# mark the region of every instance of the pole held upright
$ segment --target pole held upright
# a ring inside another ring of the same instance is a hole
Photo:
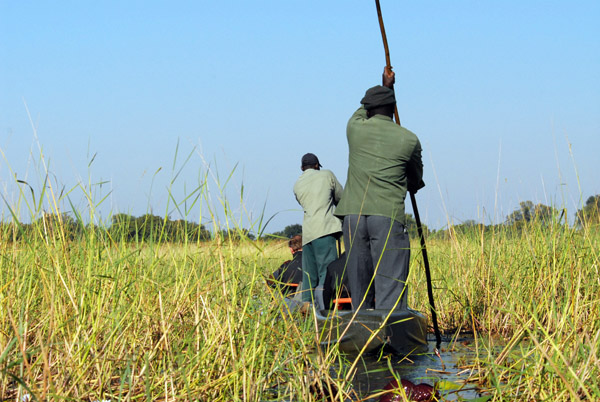
[[[432,318],[436,340],[436,349],[439,349],[441,344],[441,336],[438,325],[433,295],[432,284],[429,263],[424,235],[421,222],[414,193],[410,192],[410,198],[420,239],[421,246],[427,282],[428,296]],[[391,69],[391,62],[388,44],[379,0],[375,0],[379,22],[386,58],[386,66]],[[394,116],[395,114],[395,122],[401,126],[397,106],[395,105]]]
[[[379,0],[374,0],[376,1],[376,5],[381,33],[384,47],[386,62],[386,66],[392,69],[390,56],[387,38],[385,31],[381,9],[380,5]],[[395,121],[399,124],[397,125],[401,125],[398,111],[396,106],[394,112]]]

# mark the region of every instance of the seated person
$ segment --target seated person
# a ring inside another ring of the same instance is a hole
[[[292,254],[292,259],[285,262],[275,271],[267,281],[267,282],[271,287],[279,289],[284,296],[290,296],[299,289],[298,287],[302,279],[302,235],[295,235],[288,241],[288,245]]]
[[[328,310],[336,307],[332,305],[336,299],[344,299],[351,298],[348,289],[348,282],[346,270],[346,252],[344,252],[335,260],[328,265],[324,286],[323,295],[324,304]],[[351,303],[340,303],[338,308],[343,309],[351,309]]]

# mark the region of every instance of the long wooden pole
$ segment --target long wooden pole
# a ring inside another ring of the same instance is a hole
[[[376,0],[376,4],[379,23],[383,42],[387,67],[391,68],[391,61],[388,44],[384,25],[379,0]],[[398,111],[396,106],[394,112],[395,120],[399,126],[401,125]]]
[[[425,239],[421,222],[414,193],[410,192],[410,197],[420,239],[422,253],[423,257],[427,283],[428,296],[436,340],[436,348],[439,349],[441,344],[441,336],[438,325],[433,295],[432,284],[429,263],[426,246]],[[386,61],[386,66],[391,69],[391,62],[388,44],[383,21],[379,0],[375,0],[385,53]],[[400,125],[400,121],[397,106],[395,105],[394,115],[397,124]]]

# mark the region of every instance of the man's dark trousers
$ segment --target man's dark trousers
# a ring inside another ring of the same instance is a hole
[[[397,310],[406,308],[406,289],[405,284],[408,276],[410,257],[410,246],[409,237],[404,225],[388,217],[372,215],[346,215],[343,222],[343,232],[345,248],[348,255],[347,269],[349,289],[351,294],[353,310],[357,310],[364,299],[361,309],[375,308],[389,310],[394,308]],[[369,285],[374,291],[374,296],[371,290],[367,296]]]

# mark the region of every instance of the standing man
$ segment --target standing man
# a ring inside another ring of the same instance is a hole
[[[307,153],[301,158],[301,167],[302,173],[294,186],[294,195],[304,211],[302,234],[303,257],[302,262],[303,277],[302,282],[302,301],[316,304],[318,308],[323,309],[324,305],[322,295],[328,265],[337,258],[336,241],[342,230],[341,221],[333,214],[343,192],[343,188],[333,173],[328,170],[319,170],[322,166],[315,154]]]
[[[348,253],[348,280],[353,308],[400,309],[406,308],[406,298],[405,283],[408,276],[410,257],[409,237],[405,225],[405,199],[407,191],[415,192],[424,186],[422,179],[423,169],[420,143],[416,135],[395,123],[392,118],[396,102],[393,87],[396,75],[386,66],[383,74],[382,85],[368,89],[361,102],[362,106],[351,116],[347,126],[347,139],[349,147],[349,163],[347,180],[342,198],[336,210],[336,215],[343,218],[343,232],[345,248]]]

